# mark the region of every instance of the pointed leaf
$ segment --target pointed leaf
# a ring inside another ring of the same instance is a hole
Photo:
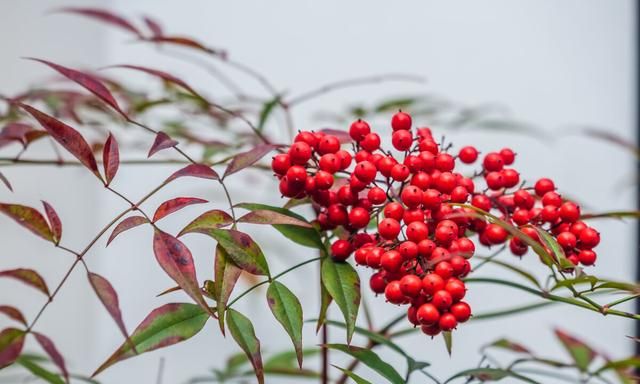
[[[262,110],[260,114],[258,123],[255,128],[259,131],[263,131],[266,123],[269,117],[272,113],[274,109],[281,101],[281,96],[277,94],[277,96],[263,104]]]
[[[239,154],[234,157],[229,164],[223,176],[223,179],[230,175],[250,166],[254,164],[266,155],[277,147],[276,145],[266,144],[261,144],[248,151]]]
[[[144,16],[143,19],[147,27],[151,32],[153,37],[159,37],[164,35],[163,30],[161,26],[158,22],[151,18],[147,16]]]
[[[66,7],[59,10],[59,12],[68,13],[72,13],[81,15],[98,20],[99,21],[113,25],[132,33],[141,37],[142,35],[139,30],[128,21],[122,17],[107,10],[95,8],[69,7]]]
[[[321,327],[325,325],[327,312],[330,305],[332,301],[332,297],[328,292],[324,284],[321,279],[320,284],[320,292],[321,300],[319,312],[317,321],[316,326],[316,335],[320,331]]]
[[[451,331],[446,331],[442,333],[446,348],[449,355],[450,357],[452,354],[452,335]]]
[[[9,181],[6,177],[5,175],[0,172],[0,180],[9,190],[13,192],[12,186],[11,185]]]
[[[0,332],[0,370],[16,361],[22,350],[26,333],[24,331],[14,328],[6,328]]]
[[[101,176],[98,170],[96,161],[91,148],[79,132],[62,122],[30,106],[20,103],[19,106],[32,115],[49,134],[61,145],[73,155],[84,165],[95,174],[98,178],[102,180]]]
[[[219,180],[218,174],[211,168],[205,165],[201,164],[191,164],[177,171],[168,178],[165,182],[166,184],[178,178],[183,177],[193,177],[202,178],[206,179]]]
[[[217,240],[220,246],[224,248],[230,257],[237,266],[250,273],[256,275],[269,275],[269,270],[267,262],[261,249],[248,234],[236,230],[218,229],[212,229],[207,233]]]
[[[31,286],[44,293],[48,297],[50,296],[48,287],[46,283],[42,277],[34,270],[30,269],[19,268],[19,269],[0,271],[0,277],[8,277],[16,279],[26,284]]]
[[[215,254],[215,281],[213,286],[213,290],[216,295],[217,309],[219,324],[222,332],[224,335],[224,323],[226,307],[229,299],[237,281],[242,273],[242,269],[235,265],[224,248],[217,244]]]
[[[46,369],[37,363],[35,359],[28,359],[23,356],[18,358],[16,362],[22,366],[30,372],[35,376],[40,378],[50,384],[64,384],[65,382],[60,376]]]
[[[108,186],[114,178],[118,170],[119,166],[119,149],[117,141],[114,136],[110,133],[105,143],[103,150],[103,164],[106,182]]]
[[[125,338],[125,339],[130,339],[124,322],[122,318],[122,314],[119,305],[119,301],[117,293],[109,281],[105,278],[95,273],[90,272],[88,275],[89,281],[96,294],[113,319],[116,323],[119,329]]]
[[[215,209],[204,213],[199,216],[186,226],[178,235],[179,237],[185,234],[195,232],[208,234],[209,230],[221,228],[229,225],[233,223],[233,218],[224,211]]]
[[[168,44],[181,46],[195,49],[210,54],[215,54],[224,55],[224,51],[218,51],[208,47],[197,41],[191,38],[180,36],[166,36],[155,36],[146,40],[148,41],[160,44]]]
[[[201,293],[191,252],[183,243],[171,235],[156,229],[153,241],[153,248],[156,259],[165,272],[197,303],[204,309],[212,314],[212,312],[208,306]]]
[[[52,234],[54,238],[56,245],[60,241],[62,234],[62,224],[60,219],[58,215],[52,206],[45,201],[42,201],[44,208],[46,214],[50,225]]]
[[[49,241],[54,242],[54,236],[48,224],[42,215],[36,210],[30,207],[16,204],[6,204],[0,203],[0,212],[2,212],[33,233]]]
[[[204,326],[209,317],[208,313],[198,306],[190,303],[169,303],[154,310],[143,320],[130,337],[138,353],[143,353],[175,344],[190,338],[199,332]],[[129,343],[125,342],[100,366],[92,376],[96,375],[117,362],[135,356],[136,352],[131,347]]]
[[[156,222],[161,219],[177,211],[190,205],[197,204],[207,203],[208,201],[203,199],[192,197],[179,197],[163,202],[156,210],[153,218],[153,222]]]
[[[585,343],[559,329],[555,329],[555,335],[569,353],[580,370],[586,372],[590,364],[596,356],[597,354],[594,350]]]
[[[294,345],[298,360],[299,367],[302,368],[302,338],[303,316],[302,307],[297,297],[283,284],[277,281],[273,281],[269,286],[266,295],[269,306],[274,316],[289,335]]]
[[[291,240],[301,245],[318,249],[324,249],[324,245],[316,228],[289,224],[277,224],[277,223],[272,226],[286,237]],[[261,204],[253,203],[242,203],[235,205],[237,206],[252,211],[271,211],[291,218],[299,221],[308,223],[308,221],[302,216],[288,209]]]
[[[163,132],[158,132],[152,145],[148,153],[148,157],[150,157],[159,151],[165,149],[174,147],[179,144],[176,140],[172,140],[170,136]]]
[[[22,313],[16,308],[11,306],[5,305],[0,305],[0,313],[2,313],[11,318],[21,323],[26,326],[28,325]]]
[[[530,350],[525,347],[521,344],[502,338],[488,345],[488,347],[493,347],[505,349],[515,352],[522,353],[531,354]]]
[[[114,229],[109,238],[107,242],[107,246],[121,233],[125,231],[146,223],[148,223],[148,221],[145,217],[141,216],[131,216],[121,221]]]
[[[403,384],[406,382],[399,373],[389,364],[383,361],[376,353],[369,349],[341,344],[326,344],[324,347],[341,351],[351,356],[375,371],[394,384]]]
[[[262,363],[262,359],[260,349],[260,343],[255,334],[254,328],[250,320],[240,313],[232,309],[228,309],[226,317],[227,325],[232,336],[236,342],[246,354],[253,366],[257,379],[260,384],[264,383],[264,375]]]
[[[60,371],[68,383],[69,378],[69,374],[67,370],[63,356],[60,353],[53,342],[46,336],[42,334],[37,332],[32,332],[38,342],[54,363],[60,370]]]
[[[358,274],[350,264],[343,262],[337,262],[330,258],[325,258],[322,263],[321,272],[322,281],[328,292],[340,309],[343,314],[347,328],[347,341],[350,343],[354,331],[360,303],[361,296],[360,289],[360,280]]]
[[[276,212],[268,210],[257,210],[248,213],[238,219],[238,222],[257,224],[278,225],[290,225],[308,228],[312,228],[310,223]]]
[[[564,250],[558,243],[555,238],[546,231],[536,226],[535,228],[538,233],[541,240],[547,247],[551,252],[554,262],[558,264],[560,268],[565,269],[569,269],[573,270],[575,267],[573,263],[567,259]]]
[[[354,383],[359,384],[372,384],[371,382],[361,377],[350,370],[342,368],[338,366],[332,364],[333,367],[338,369],[354,381]]]
[[[471,369],[460,372],[446,380],[443,384],[446,384],[458,378],[465,377],[469,377],[483,382],[488,381],[498,381],[508,377],[519,379],[521,381],[533,384],[538,384],[538,382],[516,373],[512,371],[505,370],[496,368],[474,368],[476,369]]]
[[[36,58],[29,58],[28,59],[42,63],[52,68],[62,75],[81,86],[96,96],[107,104],[126,119],[126,115],[121,109],[109,89],[96,77],[86,73],[59,65],[48,61]]]
[[[108,68],[125,68],[140,71],[161,79],[166,82],[171,83],[183,88],[193,95],[203,100],[205,99],[200,95],[184,81],[166,72],[146,67],[133,65],[113,65]]]
[[[325,128],[320,130],[322,132],[329,135],[335,136],[339,139],[340,143],[350,143],[352,140],[348,132],[347,131],[328,128]]]

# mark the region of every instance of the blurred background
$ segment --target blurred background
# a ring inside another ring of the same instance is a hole
[[[14,95],[53,77],[49,68],[20,58],[34,56],[72,67],[97,68],[120,63],[146,65],[178,74],[200,91],[223,101],[229,92],[200,67],[179,60],[152,47],[135,43],[128,34],[80,17],[49,12],[61,6],[100,6],[131,17],[150,14],[172,33],[191,36],[228,51],[231,57],[261,70],[280,91],[297,94],[337,80],[384,73],[409,73],[427,78],[426,83],[388,82],[341,90],[310,101],[293,110],[296,129],[348,128],[348,123],[326,118],[358,105],[370,106],[395,96],[430,95],[467,107],[488,106],[510,120],[526,123],[526,131],[500,126],[452,130],[427,119],[416,123],[433,127],[436,136],[444,135],[458,147],[472,143],[485,152],[509,146],[518,153],[516,166],[529,181],[546,175],[590,211],[636,209],[636,159],[630,152],[580,133],[585,127],[596,127],[634,142],[636,127],[635,3],[631,0],[429,1],[324,1],[223,2],[151,0],[51,1],[22,0],[0,2],[1,59],[0,94]],[[565,356],[553,333],[555,326],[565,329],[618,358],[633,354],[634,344],[624,335],[634,335],[634,322],[564,306],[553,306],[520,315],[466,324],[455,331],[453,356],[448,357],[441,337],[431,340],[417,333],[398,340],[418,359],[431,362],[430,373],[442,378],[478,363],[480,346],[506,336],[549,356]],[[126,205],[103,189],[87,171],[77,168],[11,167],[1,169],[14,185],[15,193],[0,187],[0,201],[38,206],[43,198],[56,207],[65,227],[65,243],[77,250]],[[77,270],[37,326],[57,343],[72,371],[90,373],[123,342],[120,333],[87,284],[85,274]],[[118,291],[125,322],[130,330],[161,303],[187,300],[181,293],[155,299],[156,294],[174,285],[154,262],[149,227],[129,231],[105,250],[104,240],[86,257],[90,267],[108,278]],[[104,383],[154,383],[163,359],[163,383],[180,383],[224,365],[226,356],[239,351],[232,340],[222,337],[213,321],[197,337],[178,345],[119,363],[99,376]],[[0,270],[27,266],[41,271],[50,286],[55,286],[72,261],[71,257],[29,234],[5,217],[0,217]],[[598,264],[593,270],[598,276],[634,282],[638,248],[634,222],[604,221],[595,223],[602,234]],[[256,331],[266,352],[288,349],[291,342],[271,316],[261,291],[242,302],[238,309],[255,319]],[[311,249],[291,244],[271,228],[247,228],[264,250],[275,272],[315,255]],[[229,179],[233,200],[281,204],[273,179],[248,172]],[[136,200],[177,168],[129,166],[122,169],[114,186]],[[467,298],[477,313],[534,302],[533,298],[507,288],[472,285]],[[223,209],[226,203],[218,185],[198,179],[172,185],[145,205],[148,211],[173,196],[200,196]],[[305,318],[316,318],[318,305],[317,272],[313,264],[284,279],[305,305]],[[9,280],[0,280],[0,303],[18,306],[31,318],[44,302],[40,294]],[[201,280],[211,276],[213,241],[195,236],[186,238],[196,260]],[[366,293],[378,326],[397,315],[399,310]],[[173,234],[200,212],[190,207],[166,219],[163,227]],[[110,73],[140,87],[158,87],[158,82],[140,74],[114,70]],[[230,74],[243,87],[267,96],[254,80],[230,70]],[[532,255],[520,261],[523,267],[544,274],[544,269]],[[306,324],[304,337],[307,346],[319,344],[312,324]],[[51,146],[34,146],[33,157],[51,158]],[[373,120],[377,132],[387,131],[390,114]],[[276,138],[283,119],[278,115],[267,128]],[[507,272],[487,266],[478,274],[499,277]],[[399,367],[404,363],[393,353],[380,352],[384,359]],[[343,340],[343,330],[331,328],[331,339]],[[347,360],[337,352],[331,354],[338,363]],[[368,280],[369,271],[359,270],[363,282]],[[340,319],[339,311],[332,309],[330,317]],[[37,350],[37,345],[28,343],[26,350]],[[151,145],[152,136],[139,135]],[[363,377],[376,377],[363,368]],[[5,369],[1,377],[16,374]],[[145,157],[145,147],[136,156]],[[1,327],[9,323],[0,317]]]

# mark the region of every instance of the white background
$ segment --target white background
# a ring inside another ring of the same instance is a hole
[[[280,88],[295,94],[338,79],[389,72],[415,73],[429,78],[426,85],[389,83],[357,88],[325,96],[294,111],[297,129],[320,128],[312,113],[319,110],[342,111],[346,103],[371,103],[387,96],[424,93],[439,94],[469,105],[491,102],[507,107],[514,118],[535,124],[555,138],[547,142],[509,133],[472,131],[447,137],[460,145],[473,143],[485,151],[509,145],[519,153],[517,164],[526,178],[553,177],[557,185],[595,211],[634,208],[634,158],[623,150],[575,134],[574,125],[598,126],[632,140],[634,129],[633,3],[629,1],[493,1],[319,2],[303,1],[237,2],[178,1],[44,2],[22,0],[0,2],[0,26],[2,32],[0,91],[9,95],[50,76],[51,72],[19,57],[35,56],[72,66],[96,68],[113,63],[143,64],[177,73],[203,92],[214,96],[224,93],[220,84],[196,67],[185,65],[130,41],[129,35],[78,17],[45,14],[59,4],[102,4],[134,18],[147,13],[162,21],[169,32],[195,36],[211,45],[226,48],[234,58],[260,69]],[[585,339],[617,358],[630,354],[633,346],[625,336],[633,333],[632,322],[560,306],[512,317],[463,325],[454,335],[454,357],[447,357],[441,338],[431,340],[416,334],[399,340],[418,359],[432,362],[431,372],[441,378],[477,364],[479,346],[506,335],[544,354],[563,358],[565,353],[553,338],[552,329],[559,326]],[[12,168],[2,170],[12,180],[16,194],[0,188],[0,201],[37,206],[42,198],[57,208],[65,227],[64,243],[78,250],[125,205],[99,187],[94,178],[81,169]],[[122,341],[118,330],[88,287],[84,274],[78,269],[36,327],[53,338],[73,371],[90,374]],[[129,329],[133,329],[152,309],[168,301],[186,300],[179,294],[160,300],[153,295],[172,285],[153,260],[150,230],[139,228],[123,236],[105,251],[103,241],[86,257],[90,267],[108,278],[120,293],[120,302]],[[161,356],[165,358],[164,383],[176,383],[224,365],[224,357],[238,350],[230,340],[223,339],[213,321],[195,338],[186,343],[117,364],[99,377],[106,383],[154,383]],[[51,288],[58,282],[73,259],[26,232],[6,218],[0,218],[0,270],[28,266],[41,271]],[[633,225],[616,222],[599,222],[603,238],[596,273],[604,277],[631,280],[635,269],[636,243]],[[289,340],[270,315],[261,291],[244,301],[238,308],[253,317],[264,351],[273,352],[289,347]],[[263,247],[275,272],[314,255],[310,250],[288,244],[276,231],[248,229]],[[534,299],[504,288],[472,286],[468,297],[476,312],[528,303]],[[115,186],[134,199],[144,194],[174,169],[122,168]],[[274,183],[265,177],[238,176],[231,179],[234,200],[279,203]],[[204,197],[224,209],[223,196],[216,183],[196,181],[172,186],[145,206],[149,212],[167,198],[188,195]],[[37,292],[15,282],[0,280],[0,303],[19,306],[30,319],[44,300]],[[285,281],[304,303],[307,319],[317,314],[316,269],[308,267]],[[197,260],[201,280],[211,276],[212,242],[196,236],[186,239]],[[164,222],[166,230],[174,232],[200,212],[196,207],[180,212]],[[369,296],[379,325],[398,314],[395,308]],[[387,361],[404,370],[402,361],[393,353],[380,352]],[[157,86],[148,77],[128,74],[138,85]],[[311,324],[305,330],[305,345],[317,344]],[[522,261],[522,266],[543,272],[533,256]],[[516,278],[501,271],[486,268],[481,275]],[[260,89],[251,79],[239,80],[244,87]],[[331,329],[336,341],[343,340],[342,330]],[[33,156],[50,154],[46,145]],[[364,369],[361,374],[375,381],[377,377]],[[360,271],[364,282],[369,273]],[[343,361],[336,352],[331,357]]]

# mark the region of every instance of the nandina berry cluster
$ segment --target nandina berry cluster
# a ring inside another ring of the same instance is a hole
[[[538,230],[546,231],[555,237],[569,260],[575,264],[592,265],[597,256],[592,249],[599,243],[599,233],[580,220],[580,208],[575,203],[565,200],[556,192],[554,182],[544,177],[536,181],[533,187],[526,187],[516,170],[511,167],[517,155],[509,148],[483,155],[481,167],[467,176],[455,171],[457,161],[466,165],[475,164],[481,154],[472,145],[461,148],[456,155],[451,153],[452,146],[436,142],[429,127],[412,130],[412,117],[401,111],[393,115],[391,141],[395,152],[382,150],[380,136],[372,131],[369,124],[362,120],[355,121],[349,128],[352,151],[343,149],[339,137],[321,132],[300,132],[287,152],[274,156],[271,167],[280,181],[279,188],[282,195],[292,198],[311,198],[318,212],[317,223],[322,230],[332,232],[331,258],[342,262],[353,254],[356,263],[376,270],[370,278],[370,287],[376,294],[384,294],[389,303],[407,305],[408,320],[428,335],[435,335],[442,331],[449,331],[470,318],[472,308],[463,300],[467,291],[463,278],[472,270],[469,261],[476,249],[470,237],[476,233],[481,244],[489,246],[507,243],[512,253],[522,257],[530,247],[520,238],[511,235],[504,227],[478,216],[469,205],[495,214],[541,244]],[[475,184],[482,178],[486,187],[480,189]]]

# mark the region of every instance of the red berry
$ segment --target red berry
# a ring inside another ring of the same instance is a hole
[[[450,307],[449,312],[456,318],[457,322],[462,323],[467,321],[471,316],[471,307],[465,302],[461,301],[454,304]]]
[[[442,278],[446,280],[452,277],[454,272],[453,268],[449,262],[445,261],[441,261],[434,267],[434,272]],[[435,252],[431,254],[433,255]]]
[[[307,131],[302,131],[298,133],[294,139],[294,142],[304,142],[306,143],[312,148],[316,147],[318,143],[318,139],[314,133]]]
[[[442,277],[435,273],[429,273],[423,277],[422,282],[422,288],[425,293],[429,295],[433,295],[436,292],[444,289],[445,283]]]
[[[545,193],[549,192],[554,191],[555,187],[555,186],[552,180],[547,178],[541,178],[535,183],[534,188],[536,195],[540,196],[541,197],[545,195]]]
[[[340,164],[340,169],[342,170],[347,169],[350,165],[352,161],[352,157],[350,153],[348,151],[344,150],[340,150],[335,154]]]
[[[473,242],[469,239],[465,237],[464,237],[457,239],[458,251],[459,255],[467,259],[472,257],[475,251],[475,246]]]
[[[379,272],[372,275],[369,282],[370,283],[370,287],[373,292],[377,294],[380,294],[384,292],[387,284],[385,280],[384,275],[384,274]]]
[[[290,167],[286,174],[286,176],[289,182],[297,184],[304,184],[305,181],[307,177],[307,173],[305,168],[299,165],[295,165],[295,166]]]
[[[403,258],[398,251],[391,250],[382,254],[380,261],[381,267],[388,272],[398,272],[403,262]]]
[[[513,169],[507,168],[506,168],[501,171],[501,173],[503,180],[504,187],[509,188],[515,187],[520,181],[520,177],[518,172]]]
[[[426,209],[434,210],[440,207],[442,203],[442,199],[440,191],[433,189],[427,189],[423,194],[423,204]]]
[[[559,215],[558,208],[554,206],[550,205],[546,205],[548,206],[544,206],[540,212],[540,218],[544,221],[552,223],[556,221],[558,219]]]
[[[391,178],[392,178],[397,181],[402,181],[406,180],[410,173],[410,171],[408,167],[403,164],[396,164],[392,167],[391,172]]]
[[[457,186],[450,192],[451,201],[455,203],[464,203],[468,200],[469,192],[465,187],[461,186]]]
[[[397,162],[393,157],[389,156],[383,156],[376,164],[376,165],[381,174],[385,176],[386,177],[391,177],[391,171],[393,167],[397,164]]]
[[[423,193],[421,189],[415,186],[407,186],[402,190],[401,194],[401,198],[404,204],[410,208],[414,208],[418,206],[422,203]]]
[[[290,156],[287,154],[278,154],[273,157],[271,165],[274,172],[279,175],[285,175],[288,170],[291,166]]]
[[[597,231],[593,229],[588,227],[583,230],[578,237],[581,247],[589,249],[594,247],[598,245],[600,241],[600,236]]]
[[[419,242],[418,243],[418,254],[424,257],[430,257],[433,251],[436,247],[436,243],[431,240],[426,239]]]
[[[356,164],[354,172],[355,176],[364,183],[367,184],[374,180],[376,176],[377,170],[375,166],[372,162],[367,161],[363,161]]]
[[[378,134],[374,133],[369,133],[359,142],[360,146],[367,151],[372,152],[376,150],[380,147],[381,141],[381,140]]]
[[[529,222],[530,214],[528,210],[526,209],[521,208],[517,208],[513,213],[511,217],[514,222],[518,225],[524,225],[528,223]]]
[[[331,135],[325,135],[319,142],[317,151],[322,155],[329,153],[336,153],[340,148],[340,143],[339,139],[335,136]]]
[[[580,215],[580,208],[575,203],[571,202],[565,202],[560,206],[559,211],[559,215],[562,220],[566,222],[572,223],[579,219]]]
[[[337,196],[340,202],[344,205],[350,205],[354,204],[357,200],[357,195],[352,189],[350,185],[343,185],[338,189]]]
[[[405,224],[409,224],[416,221],[424,221],[425,217],[425,214],[423,210],[419,208],[416,208],[412,209],[406,210],[404,214],[402,219]]]
[[[523,256],[528,250],[528,246],[523,242],[519,239],[515,237],[511,238],[511,239],[509,243],[509,247],[512,253],[515,255],[519,256]]]
[[[509,233],[503,228],[496,224],[490,224],[486,226],[484,233],[486,234],[487,238],[491,244],[501,244],[505,242]]]
[[[597,256],[595,252],[591,250],[581,250],[578,254],[577,256],[579,261],[584,265],[589,266],[594,264],[596,260]]]
[[[397,248],[399,252],[402,256],[404,260],[409,260],[414,259],[417,257],[419,249],[418,245],[414,242],[410,241],[404,241]]]
[[[399,110],[399,112],[393,115],[391,123],[392,128],[394,131],[403,130],[411,130],[412,120],[410,115]]]
[[[400,287],[400,282],[396,280],[388,283],[385,289],[385,296],[388,301],[394,304],[401,304],[405,302],[406,298],[402,291]]]
[[[290,148],[288,152],[292,164],[304,165],[311,158],[312,152],[311,147],[305,142],[295,142]]]
[[[462,148],[461,148],[459,152],[458,156],[462,162],[466,164],[470,164],[476,161],[478,157],[478,152],[476,148],[472,146],[466,146]]]
[[[349,129],[349,134],[351,138],[357,142],[361,141],[366,135],[370,133],[370,128],[369,124],[365,121],[359,119],[352,123]]]
[[[491,201],[489,197],[485,195],[481,194],[477,194],[472,197],[471,203],[473,206],[478,208],[484,211],[490,211],[491,207]]]
[[[415,186],[423,190],[424,190],[428,189],[431,183],[431,177],[425,172],[419,172],[415,174],[412,176],[410,184]]]
[[[396,239],[399,233],[400,233],[401,227],[399,223],[396,219],[390,218],[386,218],[381,220],[378,226],[378,231],[381,237],[385,239],[391,240]]]
[[[335,225],[346,225],[348,222],[348,214],[346,209],[343,205],[339,204],[331,204],[327,209],[327,216],[330,222]]]
[[[497,172],[502,170],[504,163],[502,156],[495,152],[491,152],[484,157],[483,164],[484,169],[489,172]]]
[[[322,190],[326,190],[332,187],[334,182],[334,178],[332,174],[321,170],[316,173],[315,177],[315,185],[317,189]]]
[[[454,315],[450,313],[444,313],[440,318],[438,323],[439,327],[442,331],[450,331],[456,328],[458,322],[457,321]]]
[[[455,161],[453,157],[450,155],[446,153],[441,153],[436,156],[435,161],[435,165],[437,169],[443,172],[450,172],[454,169],[455,165]]]
[[[369,212],[365,209],[361,207],[353,207],[349,213],[349,222],[351,226],[357,229],[366,227],[368,225],[370,218]]]
[[[450,293],[445,290],[440,290],[433,293],[432,304],[440,310],[445,310],[449,308],[452,304],[453,300]]]
[[[470,271],[470,263],[463,257],[459,255],[453,255],[449,261],[452,267],[454,272],[454,276],[458,276],[462,277],[467,275]]]
[[[512,165],[515,159],[515,152],[512,150],[508,148],[503,148],[499,153],[502,158],[505,165]]]
[[[346,240],[336,240],[331,246],[331,253],[333,259],[339,261],[344,261],[351,255],[352,249],[350,242]]]
[[[380,266],[381,258],[384,252],[382,248],[378,247],[372,247],[366,256],[366,264],[371,267],[374,268],[380,268]]]
[[[411,132],[407,130],[399,130],[394,132],[392,136],[392,143],[393,147],[399,151],[405,151],[411,148],[413,142],[413,138]]]
[[[384,190],[378,187],[374,187],[369,190],[367,194],[367,198],[371,201],[371,203],[376,205],[384,203],[387,200],[387,196]]]
[[[440,318],[440,314],[438,310],[432,303],[421,304],[416,313],[416,316],[419,323],[425,325],[432,325],[437,323]]]
[[[485,180],[487,184],[488,187],[493,190],[498,190],[504,187],[505,187],[505,181],[502,173],[500,172],[490,172],[485,175]]]
[[[411,297],[415,297],[421,292],[422,288],[422,281],[418,276],[411,274],[406,275],[400,279],[400,283],[402,292],[407,296]]]
[[[424,222],[419,221],[415,221],[407,225],[406,231],[406,235],[409,241],[418,242],[422,240],[427,238],[429,232],[428,227]],[[383,219],[386,220],[394,220],[392,219]],[[399,233],[399,226],[398,231]]]
[[[575,248],[577,243],[577,239],[575,235],[573,233],[569,232],[562,232],[557,236],[557,240],[558,244],[562,246],[565,250],[571,250]]]
[[[466,288],[464,283],[460,280],[456,278],[451,278],[447,280],[445,285],[445,289],[451,296],[454,302],[460,301],[464,297],[466,293]]]
[[[394,219],[398,221],[402,220],[404,213],[404,209],[400,203],[396,202],[391,202],[384,207],[383,212],[385,217]]]
[[[522,189],[520,189],[514,193],[514,202],[518,207],[522,208],[529,209],[533,208],[535,201],[534,197],[527,191]]]
[[[449,193],[456,187],[457,183],[456,177],[452,173],[448,172],[443,172],[434,180],[438,190],[443,193]]]

